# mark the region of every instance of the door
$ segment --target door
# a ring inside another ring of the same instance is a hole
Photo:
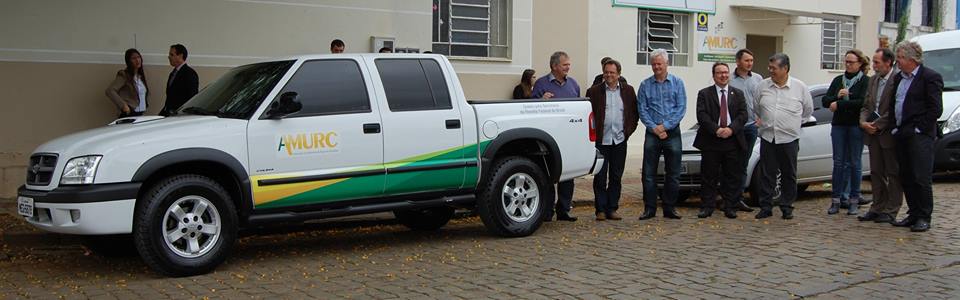
[[[387,176],[384,194],[393,195],[433,191],[456,190],[463,185],[465,170],[470,163],[475,163],[475,153],[465,153],[461,114],[456,103],[451,102],[450,85],[437,60],[428,58],[377,58],[368,63],[379,76],[377,87],[384,97],[378,97],[383,110],[384,160]]]
[[[762,77],[767,78],[770,76],[768,69],[768,58],[782,49],[780,37],[770,36],[747,35],[746,40],[747,48],[751,50],[754,54],[754,65],[752,71],[762,75]]]
[[[800,150],[798,154],[797,171],[798,179],[827,178],[832,177],[832,168],[833,164],[832,153],[832,141],[831,134],[833,113],[829,109],[822,106],[822,99],[826,92],[826,87],[810,90],[814,108],[812,115],[816,120],[816,125],[807,125],[802,128],[800,142]]]
[[[252,120],[248,128],[250,163],[255,209],[321,204],[382,195],[384,183],[383,152],[383,137],[379,129],[380,118],[376,103],[370,101],[373,85],[363,77],[361,70],[362,61],[347,59],[328,59],[305,61],[281,90],[274,102],[286,94],[295,93],[302,106],[300,111],[280,119],[269,119],[264,116]]]

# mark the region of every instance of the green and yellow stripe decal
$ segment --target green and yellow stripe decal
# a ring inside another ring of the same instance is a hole
[[[423,191],[439,190],[474,186],[478,179],[478,153],[483,153],[490,141],[480,143],[423,154],[379,165],[364,166],[344,171],[339,174],[374,171],[375,175],[360,176],[291,183],[261,185],[261,181],[297,178],[320,175],[307,172],[299,172],[254,176],[250,177],[254,199],[255,208],[272,208],[320,203]],[[463,168],[453,168],[416,171],[390,172],[391,170],[446,165],[453,163],[464,163],[470,166]],[[386,172],[375,172],[385,168]]]

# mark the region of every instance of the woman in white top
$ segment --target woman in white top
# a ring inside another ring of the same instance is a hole
[[[146,80],[143,69],[142,57],[138,50],[131,48],[126,51],[124,56],[126,68],[118,71],[116,77],[106,90],[106,94],[112,102],[116,105],[119,111],[118,118],[143,115],[149,105],[147,101],[148,89],[146,85]]]

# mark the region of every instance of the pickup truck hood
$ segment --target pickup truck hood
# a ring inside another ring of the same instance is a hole
[[[105,154],[115,149],[150,144],[156,144],[162,147],[162,143],[169,140],[181,140],[227,130],[245,130],[246,120],[229,119],[219,118],[212,116],[191,116],[166,117],[146,116],[135,118],[129,123],[115,124],[117,120],[107,126],[86,130],[60,137],[43,144],[37,148],[36,152],[58,153],[62,156],[73,157],[85,155]],[[226,129],[235,126],[237,129]]]
[[[960,91],[949,91],[942,94],[942,104],[943,110],[941,115],[938,119],[938,121],[946,121],[950,116],[957,108],[960,104]]]

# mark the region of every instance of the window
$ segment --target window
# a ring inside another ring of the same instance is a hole
[[[941,0],[922,0],[922,21],[921,26],[933,26],[935,17],[939,12],[936,2]]]
[[[688,66],[690,51],[690,34],[692,29],[690,25],[690,15],[683,13],[674,13],[639,9],[638,24],[637,64],[648,65],[651,52],[657,49],[664,49],[670,53],[669,66]]]
[[[897,23],[902,15],[905,9],[905,5],[904,0],[884,0],[884,22],[893,23]]]
[[[433,0],[433,52],[452,56],[510,58],[509,44],[510,36],[512,0]]]
[[[366,86],[358,64],[352,60],[314,60],[303,63],[277,97],[287,92],[298,92],[298,99],[303,106],[300,111],[288,117],[299,117],[319,115],[340,114],[370,112],[371,108]]]
[[[817,125],[827,124],[831,124],[832,120],[833,112],[826,108],[822,108],[822,99],[826,93],[826,89],[820,89],[811,91],[813,102],[814,110],[811,115],[817,120]]]
[[[840,70],[844,69],[844,56],[845,52],[855,48],[855,22],[831,20],[824,19],[822,25],[821,69],[827,69]]]
[[[377,59],[376,63],[383,85],[390,111],[405,111],[451,109],[452,105],[445,78],[439,65],[436,61],[428,59]]]

